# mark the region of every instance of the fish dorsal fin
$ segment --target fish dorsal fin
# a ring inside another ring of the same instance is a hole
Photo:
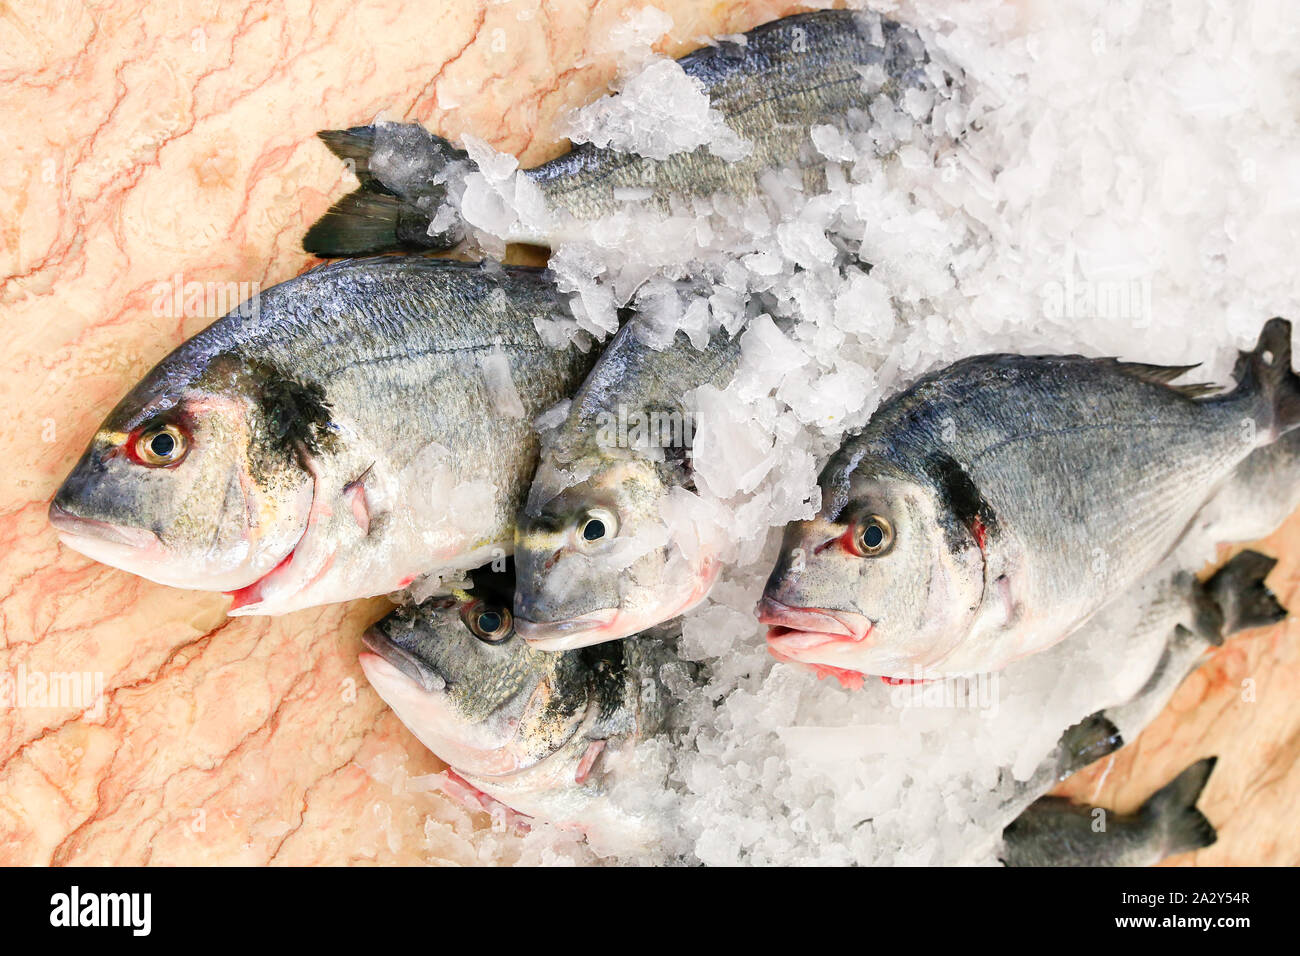
[[[1221,386],[1208,383],[1172,384],[1175,379],[1198,367],[1199,363],[1180,366],[1168,366],[1145,363],[1116,361],[1116,367],[1128,375],[1143,381],[1164,385],[1190,398],[1199,398],[1215,394],[1221,391]]]

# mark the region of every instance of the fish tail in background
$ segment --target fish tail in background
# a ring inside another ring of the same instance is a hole
[[[327,147],[348,165],[360,181],[360,188],[338,200],[308,231],[303,240],[304,251],[323,257],[345,257],[397,251],[446,250],[458,244],[463,236],[462,220],[448,193],[473,167],[466,153],[416,124],[379,124],[342,130],[324,130],[317,134]]]
[[[1225,400],[1249,400],[1254,406],[1256,428],[1267,436],[1266,444],[1300,425],[1300,378],[1292,369],[1291,322],[1281,318],[1273,318],[1266,322],[1253,352],[1241,353],[1234,373],[1239,385]]]
[[[1162,831],[1165,837],[1165,855],[1169,856],[1210,846],[1217,841],[1217,831],[1196,805],[1218,759],[1212,756],[1194,763],[1149,798],[1138,811],[1139,818]]]
[[[1058,758],[1056,778],[1062,780],[1099,759],[1119,750],[1125,744],[1119,728],[1103,712],[1098,711],[1068,728],[1061,736],[1058,746]]]
[[[1244,550],[1235,556],[1203,584],[1203,592],[1220,619],[1220,626],[1208,632],[1218,636],[1212,643],[1220,644],[1224,638],[1236,632],[1275,623],[1286,618],[1287,612],[1264,582],[1277,563],[1275,559],[1254,550]]]

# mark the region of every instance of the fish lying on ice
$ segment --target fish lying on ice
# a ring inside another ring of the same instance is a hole
[[[881,406],[863,431],[847,439],[819,476],[824,502],[817,518],[787,526],[780,557],[758,608],[774,655],[834,672],[912,679],[994,670],[1053,645],[1142,578],[1171,550],[1206,500],[1248,455],[1300,424],[1300,384],[1291,368],[1291,323],[1275,318],[1266,324],[1254,352],[1241,354],[1233,392],[1210,396],[1208,387],[1170,385],[1185,369],[1075,357],[976,356],[926,376]]]
[[[431,570],[475,567],[513,548],[513,524],[535,464],[537,443],[532,417],[573,392],[596,355],[544,346],[533,322],[567,315],[567,305],[544,271],[406,257],[342,262],[319,268],[263,292],[257,301],[218,320],[167,356],[113,408],[52,500],[49,517],[64,543],[90,557],[172,587],[233,592],[233,614],[272,614],[394,591]]]
[[[642,638],[560,653],[538,653],[517,638],[510,619],[512,575],[479,569],[471,591],[394,611],[366,634],[362,666],[373,685],[411,731],[473,789],[505,807],[537,820],[583,830],[599,852],[626,856],[683,857],[690,849],[672,841],[680,832],[662,764],[637,764],[637,750],[657,738],[672,751],[664,716],[687,688],[702,686],[704,673],[671,659],[677,625],[665,625]],[[986,832],[995,833],[1063,779],[1122,746],[1121,728],[1135,736],[1166,702],[1179,680],[1197,664],[1203,650],[1236,630],[1274,621],[1283,613],[1262,583],[1272,560],[1246,551],[1203,585],[1181,574],[1169,581],[1168,593],[1142,615],[1143,627],[1175,630],[1160,663],[1136,694],[1064,731],[1056,748],[1028,780],[1018,781],[1005,769],[995,784],[1003,799]],[[1197,626],[1195,654],[1186,653],[1190,644],[1177,620]],[[1056,863],[1079,863],[1058,847]],[[1039,822],[1036,840],[1043,843],[1051,829]]]
[[[765,171],[797,164],[804,169],[805,190],[811,193],[823,189],[825,160],[812,147],[812,127],[829,124],[842,129],[871,122],[868,112],[884,103],[910,117],[929,108],[935,86],[952,82],[948,74],[932,63],[915,32],[872,14],[841,10],[812,12],[783,18],[748,31],[742,43],[726,38],[678,60],[687,77],[699,84],[732,133],[750,145],[745,155],[717,155],[704,146],[658,159],[585,144],[523,174],[547,207],[544,224],[521,225],[503,240],[550,245],[569,236],[583,236],[590,223],[630,205],[667,215],[673,198],[705,198],[719,192],[740,199],[756,194]],[[345,256],[404,249],[449,249],[466,235],[460,209],[465,175],[476,169],[466,152],[414,125],[386,124],[321,133],[330,150],[352,163],[362,187],[337,202],[303,239],[306,251],[323,256]]]
[[[568,649],[626,637],[686,611],[704,598],[718,573],[718,562],[708,541],[693,541],[683,548],[678,536],[695,534],[694,527],[672,527],[661,510],[672,489],[693,487],[690,448],[694,426],[686,398],[701,385],[727,386],[739,365],[741,336],[718,331],[701,350],[679,331],[667,346],[657,342],[647,323],[634,317],[616,334],[573,398],[565,420],[544,439],[538,467],[517,525],[515,550],[518,581],[514,607],[518,631],[532,646],[548,650]]]
[[[1124,815],[1082,805],[1057,797],[1044,797],[1035,802],[1004,830],[1001,858],[1008,866],[1150,866],[1169,856],[1210,846],[1218,839],[1214,827],[1195,805],[1218,759],[1210,756],[1191,765],[1172,781],[1152,795],[1134,814]]]
[[[469,785],[517,812],[549,823],[581,830],[598,852],[641,853],[664,850],[671,833],[663,807],[669,795],[659,786],[636,786],[642,775],[654,776],[653,762],[645,768],[637,747],[662,730],[674,698],[667,677],[673,668],[688,681],[689,666],[674,659],[679,625],[666,625],[638,639],[553,654],[532,649],[515,633],[511,615],[513,571],[474,570],[472,588],[451,597],[398,608],[366,632],[361,664],[370,683],[414,735]]]
[[[362,663],[379,692],[420,739],[475,786],[503,804],[539,820],[586,826],[612,852],[634,854],[674,828],[670,799],[659,781],[637,781],[647,788],[629,827],[627,810],[610,794],[610,784],[627,772],[633,749],[664,733],[662,712],[641,713],[635,720],[636,732],[614,737],[585,779],[579,771],[594,742],[588,734],[561,744],[563,732],[548,738],[529,728],[519,737],[519,708],[536,697],[532,688],[563,683],[547,673],[566,673],[567,664],[601,660],[618,647],[633,654],[670,656],[671,625],[635,641],[555,654],[532,652],[510,632],[511,575],[479,570],[471,593],[396,610],[365,638],[373,652]],[[1273,560],[1249,550],[1233,558],[1204,583],[1181,571],[1153,573],[1152,581],[1131,592],[1142,604],[1131,643],[1161,643],[1149,671],[1134,677],[1135,692],[1111,699],[1103,688],[1091,703],[1099,711],[1063,733],[1056,748],[1027,780],[1017,780],[1007,767],[998,777],[999,807],[987,825],[990,838],[1066,777],[1135,738],[1165,705],[1176,687],[1203,659],[1205,651],[1236,631],[1273,622],[1285,614],[1264,584]],[[1266,535],[1289,514],[1300,478],[1300,432],[1290,433],[1277,443],[1255,451],[1234,473],[1204,510],[1215,516],[1237,501],[1230,519],[1198,515],[1191,531],[1207,541]],[[643,655],[637,667],[657,692],[650,700],[671,701],[704,678],[681,663],[675,693],[665,693],[663,664],[648,669]],[[501,775],[499,770],[520,765],[519,752],[528,752],[549,770]],[[496,647],[477,638],[476,633],[505,636],[495,659],[477,656]],[[1107,626],[1098,618],[1070,638],[1070,642],[1088,640],[1088,629]],[[626,683],[602,698],[626,705]],[[1018,680],[1020,664],[1006,673],[1006,681]],[[615,836],[624,830],[635,837],[630,843]],[[617,752],[624,763],[601,763]],[[563,698],[582,699],[581,692],[568,692]],[[1063,643],[1044,657],[1068,650]],[[976,727],[990,725],[976,716]]]

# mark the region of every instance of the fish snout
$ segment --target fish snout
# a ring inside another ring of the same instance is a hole
[[[521,610],[517,601],[514,622],[516,633],[534,648],[549,651],[562,651],[597,643],[604,638],[599,635],[611,627],[618,615],[618,608],[603,608],[565,619],[553,621],[540,621],[525,616],[526,603]]]
[[[787,605],[769,596],[764,596],[755,609],[759,622],[768,626],[767,639],[770,645],[788,652],[802,650],[829,643],[861,643],[867,639],[875,622],[858,612]]]
[[[61,489],[49,506],[48,519],[51,525],[60,535],[81,539],[92,539],[129,548],[143,550],[158,544],[159,540],[155,533],[146,529],[120,525],[106,521],[85,517],[72,510],[71,503]]]
[[[443,690],[447,685],[447,680],[410,652],[394,643],[381,629],[378,625],[373,625],[362,634],[362,643],[370,653],[418,685],[424,690],[431,693]]]

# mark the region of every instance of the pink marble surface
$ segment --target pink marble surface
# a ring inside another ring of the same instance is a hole
[[[44,519],[49,498],[106,411],[156,360],[221,313],[226,282],[274,285],[313,264],[297,245],[305,229],[351,182],[312,134],[384,117],[414,119],[452,138],[467,130],[533,163],[557,152],[556,115],[601,93],[615,65],[590,51],[635,0],[401,3],[78,3],[6,4],[0,34],[0,107],[7,153],[0,199],[0,307],[9,344],[0,356],[0,400],[6,413],[0,444],[0,676],[85,672],[102,681],[104,707],[8,705],[0,709],[0,864],[356,863],[473,862],[443,824],[465,826],[461,813],[409,781],[440,768],[371,692],[356,663],[360,630],[386,607],[382,599],[277,618],[226,619],[223,596],[167,589],[92,562],[61,547]],[[1300,712],[1292,703],[1300,675],[1300,632],[1290,623],[1235,641],[1182,690],[1160,721],[1111,763],[1069,782],[1070,791],[1127,809],[1197,755],[1221,754],[1204,805],[1223,838],[1185,862],[1295,863]],[[657,1],[676,22],[667,52],[682,53],[710,32],[736,32],[800,8],[794,3]],[[1281,595],[1299,603],[1297,564],[1287,556],[1273,578]],[[1286,552],[1300,537],[1296,522],[1270,542],[1272,553]],[[210,293],[209,301],[174,304],[176,287]],[[1245,679],[1254,681],[1254,702],[1241,699]]]

